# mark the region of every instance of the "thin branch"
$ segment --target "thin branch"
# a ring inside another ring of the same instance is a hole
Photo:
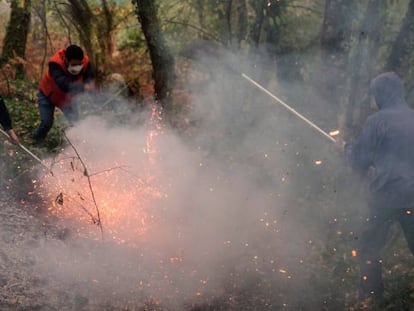
[[[67,136],[65,131],[63,132],[64,136],[75,152],[82,165],[84,169],[84,176],[87,177],[89,187],[92,197],[96,209],[97,215],[97,224],[100,228],[102,237],[103,240],[103,229],[100,216],[100,212],[98,207],[93,189],[91,181],[86,165],[80,156],[76,148]]]
[[[191,24],[185,22],[173,20],[167,19],[163,21],[166,23],[175,24],[176,24],[191,28],[214,40],[219,43],[224,43],[219,38],[207,32],[201,28]]]
[[[90,174],[89,173],[89,177],[91,177],[107,172],[117,169],[121,169],[125,167],[129,167],[126,165],[122,165],[120,166],[114,167],[100,171]]]
[[[121,167],[120,169],[125,172],[129,174],[137,180],[135,181],[138,181],[141,185],[150,186],[150,184],[149,184],[145,181],[144,181],[136,175],[132,173],[127,170],[126,170]]]
[[[93,223],[98,225],[100,224],[100,220],[96,217],[81,203],[74,198],[70,196],[65,193],[65,197],[68,197],[69,200],[71,200],[77,204],[78,204],[81,209],[91,218]],[[63,195],[62,191],[59,195],[60,195],[64,196]],[[79,193],[78,194],[79,196]]]
[[[58,16],[66,29],[67,29],[68,39],[70,43],[71,41],[71,30],[69,25],[66,21],[63,14],[59,9],[57,3],[54,3],[56,12],[57,12]]]

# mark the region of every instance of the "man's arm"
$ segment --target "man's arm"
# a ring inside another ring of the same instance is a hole
[[[48,67],[49,67],[49,72],[52,78],[57,85],[63,92],[68,93],[71,82],[71,80],[59,65],[55,63],[51,62]]]
[[[8,130],[12,129],[12,124],[10,116],[6,106],[5,105],[4,101],[0,96],[0,123],[5,131],[10,131]]]
[[[88,63],[88,65],[85,71],[84,76],[84,82],[83,87],[84,85],[84,91],[91,91],[95,89],[94,77],[94,73],[92,69],[92,67],[90,63]]]
[[[92,68],[91,63],[89,62],[85,71],[83,75],[84,77],[84,81],[85,83],[89,83],[93,81],[94,79],[94,74]]]
[[[60,89],[64,92],[67,93],[71,93],[76,94],[82,92],[84,89],[83,83],[77,82],[73,82],[72,80],[63,70],[58,64],[52,62],[50,63],[49,64],[49,71],[52,78]]]
[[[354,144],[349,144],[345,145],[345,154],[346,158],[353,168],[357,171],[361,173],[366,173],[371,166],[373,166],[373,162],[379,138],[377,134],[378,131],[376,130],[378,123],[373,119],[368,119],[363,129],[361,134],[357,140]]]
[[[0,96],[0,123],[9,136],[12,143],[17,144],[19,144],[19,139],[12,127],[12,124],[10,116],[6,106],[5,105],[4,101]]]

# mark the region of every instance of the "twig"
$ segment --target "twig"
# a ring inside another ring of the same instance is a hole
[[[101,174],[107,172],[117,169],[121,169],[125,167],[129,167],[126,165],[119,165],[121,166],[114,167],[100,171],[90,174],[89,173],[89,177],[90,177]]]
[[[182,26],[191,28],[201,33],[206,37],[208,37],[219,43],[223,43],[222,40],[221,40],[216,36],[207,32],[201,28],[186,22],[167,19],[163,21],[166,23],[181,25]]]
[[[100,213],[96,200],[91,181],[86,165],[80,156],[76,148],[67,136],[65,130],[63,133],[64,136],[75,152],[82,165],[84,169],[84,176],[87,177],[89,187],[92,197],[96,209],[97,215],[97,224],[101,231],[102,240],[104,238],[103,231],[102,223],[101,222]],[[92,218],[95,219],[96,221],[96,218]]]
[[[65,197],[67,197],[74,202],[79,205],[80,208],[91,218],[93,223],[98,225],[100,224],[100,220],[93,215],[84,205],[71,196],[70,196],[66,194],[65,193]],[[60,195],[64,196],[63,195],[62,191],[59,195]]]
[[[132,173],[127,170],[126,170],[121,167],[120,168],[121,170],[129,174],[137,180],[141,185],[150,186],[150,184],[149,184],[145,181],[144,181],[139,177]]]

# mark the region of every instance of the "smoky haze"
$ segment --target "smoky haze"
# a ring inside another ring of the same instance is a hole
[[[101,216],[104,239],[101,239],[99,228],[79,206],[80,199],[91,213],[95,213],[81,163],[74,158],[74,150],[68,145],[55,159],[54,177],[44,177],[43,191],[46,205],[57,212],[51,221],[69,229],[64,239],[44,238],[31,252],[35,259],[35,270],[46,279],[43,292],[52,301],[68,301],[67,307],[101,309],[107,306],[130,308],[153,304],[168,310],[189,310],[198,306],[219,306],[224,310],[251,310],[298,309],[307,303],[300,298],[315,294],[319,278],[330,278],[324,267],[321,252],[327,252],[326,234],[336,234],[334,198],[329,200],[338,185],[329,183],[341,161],[326,139],[296,118],[240,76],[241,69],[275,92],[282,87],[282,94],[294,94],[293,107],[329,127],[327,131],[335,129],[329,105],[300,85],[277,80],[269,68],[263,68],[266,61],[262,56],[258,66],[255,61],[243,62],[243,57],[204,58],[193,66],[198,70],[208,70],[200,89],[192,90],[192,85],[187,85],[187,91],[192,92],[191,109],[187,117],[189,129],[178,132],[152,116],[152,111],[138,112],[121,109],[121,119],[113,112],[87,117],[74,127],[67,130],[67,135],[87,165],[89,174],[112,169],[91,178]],[[310,302],[319,308],[327,303],[329,295],[320,294]],[[53,201],[59,193],[63,193],[63,205]],[[128,106],[120,100],[118,108]]]

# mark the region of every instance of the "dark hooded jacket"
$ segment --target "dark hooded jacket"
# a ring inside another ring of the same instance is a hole
[[[2,97],[0,95],[0,123],[5,131],[10,131],[8,130],[12,129],[12,124],[10,116],[6,106]]]
[[[375,98],[379,111],[370,116],[365,123],[361,134],[355,144],[346,147],[345,152],[353,168],[362,173],[366,173],[372,168],[374,172],[370,187],[373,202],[377,207],[390,208],[405,208],[414,206],[414,111],[406,105],[403,83],[395,73],[390,72],[379,75],[371,82],[370,93]]]

